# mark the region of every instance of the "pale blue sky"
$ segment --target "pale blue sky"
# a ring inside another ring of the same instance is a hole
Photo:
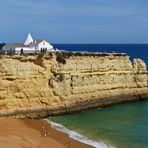
[[[53,43],[113,43],[148,43],[148,0],[6,0],[4,1],[0,1],[0,42],[12,42],[17,41],[21,42],[24,41],[28,33],[31,32],[34,38],[44,38],[49,41]]]

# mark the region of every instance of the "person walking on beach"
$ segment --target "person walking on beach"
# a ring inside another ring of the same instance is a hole
[[[47,137],[48,132],[47,131],[43,125],[42,130],[41,132],[42,136]]]
[[[65,143],[68,145],[68,148],[72,147],[71,146],[71,139],[69,137],[68,142]]]
[[[71,139],[69,139],[68,143],[69,147],[68,145],[69,148],[71,147]]]

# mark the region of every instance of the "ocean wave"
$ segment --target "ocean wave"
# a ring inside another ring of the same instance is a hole
[[[115,148],[112,146],[107,145],[102,142],[99,142],[91,140],[84,136],[74,131],[72,131],[68,129],[62,125],[51,121],[47,119],[45,119],[51,126],[53,128],[61,132],[68,134],[70,138],[71,138],[80,142],[94,147],[95,148]]]

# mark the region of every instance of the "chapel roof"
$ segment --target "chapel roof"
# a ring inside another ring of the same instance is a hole
[[[24,45],[28,45],[33,42],[33,39],[30,33],[29,33],[25,41]]]
[[[10,44],[16,47],[29,47],[26,45],[24,45],[24,43],[12,43]]]
[[[43,41],[45,40],[41,39],[38,39],[34,41],[36,42],[35,43],[39,44]]]

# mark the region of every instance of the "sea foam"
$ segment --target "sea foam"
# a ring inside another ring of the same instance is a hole
[[[107,145],[102,142],[99,142],[91,140],[84,136],[74,131],[72,131],[68,129],[62,125],[48,120],[49,119],[45,119],[51,126],[53,128],[61,132],[68,134],[70,138],[71,138],[80,142],[94,147],[95,148],[115,148],[112,146]]]

